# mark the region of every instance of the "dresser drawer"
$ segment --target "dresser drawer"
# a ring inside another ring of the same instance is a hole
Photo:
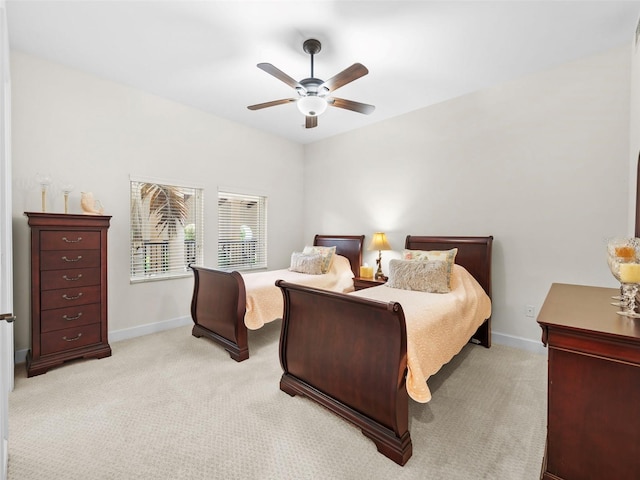
[[[41,310],[60,308],[79,305],[83,305],[95,303],[99,303],[101,299],[101,286],[87,286],[85,287],[63,289],[42,291],[41,295]]]
[[[71,251],[57,250],[42,252],[40,260],[40,271],[51,270],[100,267],[100,250],[75,250]]]
[[[68,231],[63,230],[59,231],[42,231],[40,235],[40,244],[41,250],[79,250],[100,249],[100,232],[94,231]]]
[[[46,355],[69,350],[99,343],[101,339],[101,324],[92,324],[87,326],[73,327],[42,334],[40,338],[41,344],[41,354]]]
[[[83,305],[42,311],[40,319],[40,331],[44,333],[52,331],[92,324],[101,322],[101,303],[95,303],[93,304]]]
[[[49,290],[65,288],[72,288],[90,285],[99,285],[101,278],[101,269],[97,267],[95,268],[76,269],[54,270],[43,271],[41,274],[41,290]]]

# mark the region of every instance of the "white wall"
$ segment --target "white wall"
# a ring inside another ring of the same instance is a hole
[[[387,232],[395,251],[382,253],[385,272],[390,258],[397,257],[407,234],[494,235],[494,340],[539,348],[540,331],[534,319],[525,316],[524,305],[540,307],[552,282],[616,286],[604,259],[605,238],[633,232],[629,222],[633,182],[627,177],[631,168],[634,172],[640,138],[636,132],[630,104],[639,101],[638,89],[630,86],[632,70],[637,79],[637,55],[628,48],[618,49],[421,110],[350,133],[302,147],[178,104],[15,51],[12,55],[13,107],[13,183],[15,311],[22,321],[16,323],[16,349],[29,348],[29,286],[28,229],[23,211],[39,211],[40,197],[34,178],[37,171],[50,172],[56,182],[48,199],[52,211],[62,212],[61,183],[70,182],[76,186],[71,198],[72,212],[79,212],[79,192],[90,190],[105,205],[107,214],[113,215],[109,238],[109,324],[111,333],[188,317],[192,279],[130,285],[128,280],[129,174],[147,174],[205,186],[206,238],[216,239],[216,192],[218,184],[269,195],[269,238],[270,267],[281,268],[288,263],[290,253],[319,233],[371,234],[381,229]],[[207,264],[215,264],[216,244],[210,239],[205,253]],[[373,265],[376,252],[367,252],[366,260]]]
[[[301,146],[140,91],[14,51],[11,57],[13,116],[13,198],[15,311],[20,321],[16,322],[16,350],[29,349],[29,232],[24,211],[40,211],[40,192],[34,180],[37,172],[49,172],[55,181],[48,197],[49,211],[63,212],[63,197],[60,187],[65,181],[75,185],[70,201],[70,213],[80,213],[80,191],[92,191],[105,207],[105,214],[113,215],[108,236],[109,302],[109,331],[123,332],[137,327],[188,318],[193,282],[192,278],[137,284],[129,284],[129,175],[146,175],[205,187],[205,264],[214,266],[217,258],[217,186],[236,188],[243,192],[268,195],[268,236],[279,240],[268,243],[269,267],[280,268],[288,265],[291,252],[312,239],[302,237],[303,169]]]
[[[534,318],[525,317],[525,305],[533,305],[538,311],[552,282],[616,286],[605,261],[606,238],[628,232],[630,76],[630,54],[627,46],[463,97],[307,146],[305,150],[305,235],[318,231],[365,233],[368,241],[374,231],[386,231],[395,252],[383,252],[383,268],[388,272],[388,259],[399,256],[406,235],[493,235],[493,339],[539,348],[541,332]],[[372,265],[377,252],[368,252],[367,260]]]
[[[640,37],[633,39],[631,43],[631,74],[630,83],[631,87],[630,100],[631,109],[630,114],[630,141],[629,164],[629,226],[627,234],[633,236],[635,232],[636,200],[638,162],[640,155],[640,49]]]

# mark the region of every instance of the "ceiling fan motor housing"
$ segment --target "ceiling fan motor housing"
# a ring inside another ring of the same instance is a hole
[[[299,83],[303,86],[306,93],[301,89],[297,89],[300,96],[304,96],[308,95],[315,96],[323,96],[330,92],[326,86],[321,88],[320,87],[324,82],[323,80],[316,78],[307,78],[300,81]]]

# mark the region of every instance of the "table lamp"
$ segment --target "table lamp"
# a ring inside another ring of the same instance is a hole
[[[383,274],[381,266],[381,250],[392,250],[387,240],[385,233],[381,232],[375,232],[373,236],[372,240],[369,246],[369,250],[378,250],[379,254],[377,260],[376,260],[378,268],[374,278],[377,280],[386,280],[386,278]]]

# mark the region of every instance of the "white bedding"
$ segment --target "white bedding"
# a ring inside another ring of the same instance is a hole
[[[284,305],[282,293],[275,283],[279,279],[292,283],[300,284],[312,287],[344,293],[353,291],[353,274],[349,261],[346,257],[335,254],[329,273],[319,275],[312,275],[294,272],[287,269],[242,274],[246,292],[246,303],[245,324],[248,329],[255,330],[261,328],[264,324],[282,317]]]
[[[404,312],[407,331],[407,356],[408,370],[406,384],[409,396],[418,402],[425,403],[431,399],[431,393],[427,385],[427,379],[453,358],[461,350],[478,328],[491,314],[491,301],[477,281],[462,266],[454,265],[452,273],[451,293],[429,293],[392,288],[382,285],[350,293],[358,296],[387,302],[392,301],[400,303]]]

